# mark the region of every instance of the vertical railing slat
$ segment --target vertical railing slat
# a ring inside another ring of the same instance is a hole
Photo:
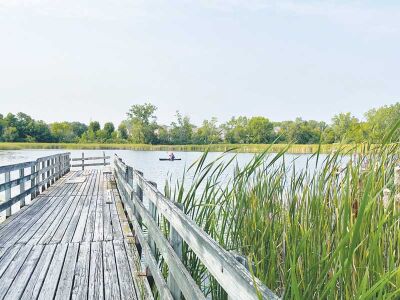
[[[174,226],[170,226],[169,241],[171,245],[178,257],[182,260],[182,250],[183,240],[181,236],[179,234],[173,227]],[[169,271],[167,281],[168,287],[171,292],[171,294],[175,300],[180,300],[182,296],[181,297],[182,294],[180,289],[177,283],[171,273]],[[183,205],[180,203],[175,203],[176,206],[181,210],[183,210]]]
[[[36,182],[36,178],[37,176],[35,175],[36,169],[36,165],[33,165],[31,168],[31,185],[30,183],[31,188],[34,188],[32,192],[31,193],[31,202],[36,196],[37,191]]]
[[[25,182],[21,182],[23,183],[20,183],[20,194],[24,193],[25,191]],[[23,168],[19,170],[19,178],[23,178],[24,176],[24,168]],[[24,207],[25,205],[25,196],[24,198],[20,200],[20,208]]]
[[[11,188],[9,188],[5,190],[5,202],[9,201],[11,198]],[[6,172],[5,175],[5,183],[8,183],[10,180],[10,172]],[[6,209],[6,218],[10,217],[11,215],[11,206]]]

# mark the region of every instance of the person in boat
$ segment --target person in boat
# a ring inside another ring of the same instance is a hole
[[[169,159],[173,161],[175,158],[175,156],[173,152],[172,151],[169,155]]]

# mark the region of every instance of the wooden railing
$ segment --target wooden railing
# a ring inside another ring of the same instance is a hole
[[[205,299],[204,295],[182,262],[182,243],[186,243],[218,282],[228,295],[229,299],[278,299],[278,297],[249,272],[233,255],[224,249],[183,212],[180,206],[163,196],[158,190],[155,183],[146,180],[142,173],[125,164],[119,157],[115,156],[113,169],[119,191],[127,213],[133,228],[139,252],[144,259],[147,267],[146,274],[152,278],[162,299],[181,299],[181,294],[187,299]],[[156,253],[160,254],[168,266],[169,274],[166,282],[163,276],[156,258]],[[171,228],[168,240],[161,230],[158,223],[159,216],[163,216],[169,223]],[[143,197],[149,200],[149,209],[143,203]],[[147,229],[148,233],[147,239],[143,232],[143,223]]]
[[[26,197],[30,195],[32,200],[62,176],[70,170],[70,153],[63,153],[40,158],[34,161],[14,164],[12,165],[0,166],[0,175],[4,173],[4,183],[0,184],[0,193],[4,192],[5,196],[3,202],[0,202],[0,212],[7,211],[5,215],[7,219],[12,213],[12,206],[18,202],[20,203],[20,208],[24,207]],[[12,188],[18,186],[19,186],[19,191],[16,195],[12,196]],[[17,178],[11,180],[13,172],[18,172]],[[26,182],[30,181],[30,187],[26,190]],[[29,170],[26,175],[27,168]]]
[[[103,152],[103,156],[93,157],[85,157],[83,151],[81,158],[73,158],[70,160],[75,161],[81,161],[81,163],[79,164],[74,164],[70,166],[72,167],[81,167],[83,171],[85,167],[98,166],[103,166],[110,165],[109,161],[108,161],[110,158],[110,156],[106,156],[104,150]],[[89,163],[85,163],[86,160],[101,160],[101,162]]]

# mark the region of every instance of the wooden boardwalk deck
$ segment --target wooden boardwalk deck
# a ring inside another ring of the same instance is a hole
[[[140,260],[112,173],[101,170],[70,171],[43,193],[36,198],[31,205],[26,206],[0,225],[0,299],[118,299],[142,299],[148,297],[143,295],[143,291],[148,289],[148,284],[139,273],[140,269]]]

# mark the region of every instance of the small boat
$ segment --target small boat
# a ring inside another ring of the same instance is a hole
[[[180,158],[176,158],[172,159],[168,158],[159,158],[160,161],[179,161],[182,159]]]

